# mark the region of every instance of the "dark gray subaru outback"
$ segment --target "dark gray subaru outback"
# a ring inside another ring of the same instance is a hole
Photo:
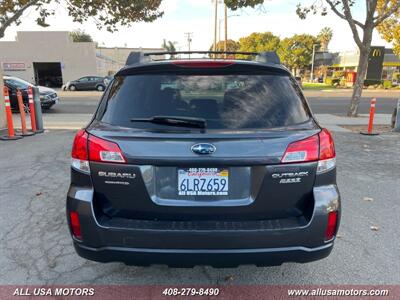
[[[324,258],[331,253],[340,218],[340,198],[336,182],[336,168],[334,144],[330,132],[320,127],[314,118],[297,82],[287,69],[281,65],[275,53],[260,53],[251,61],[228,59],[151,60],[149,54],[131,53],[126,66],[119,71],[105,92],[90,124],[76,134],[72,150],[71,184],[67,195],[67,217],[75,249],[81,257],[102,262],[120,261],[133,265],[166,264],[170,266],[185,267],[204,264],[221,267],[245,264],[266,265],[278,265],[284,262],[307,262]]]

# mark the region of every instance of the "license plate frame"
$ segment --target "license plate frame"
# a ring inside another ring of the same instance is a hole
[[[177,168],[177,192],[178,196],[204,196],[208,197],[229,196],[229,178],[230,173],[228,168]]]

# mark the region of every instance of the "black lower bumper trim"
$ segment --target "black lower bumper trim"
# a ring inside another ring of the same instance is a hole
[[[85,246],[75,241],[74,246],[78,254],[82,257],[91,260],[101,262],[123,262],[129,265],[144,266],[159,264],[167,265],[173,267],[192,267],[198,265],[209,265],[215,267],[235,267],[248,264],[260,266],[271,266],[280,265],[285,262],[296,262],[303,263],[318,260],[327,257],[330,253],[333,247],[333,242],[316,248],[296,247],[249,249],[219,249],[215,250],[193,249],[151,249],[137,248],[111,247],[93,248]]]

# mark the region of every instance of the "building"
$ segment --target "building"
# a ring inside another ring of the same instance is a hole
[[[322,78],[331,77],[335,74],[341,73],[346,74],[351,73],[356,74],[359,58],[359,54],[356,50],[352,52],[338,52],[334,53],[328,52],[316,52],[314,63],[314,78]],[[374,84],[379,82],[382,80],[396,81],[400,73],[400,57],[394,54],[392,49],[386,49],[383,47],[378,47],[374,46],[371,50],[366,77],[366,81]],[[351,78],[355,79],[355,75]]]
[[[96,54],[96,50],[95,43],[90,42],[78,43],[73,42],[68,32],[33,32],[28,31],[17,33],[16,41],[0,41],[0,61],[5,75],[16,76],[28,81],[38,84],[48,86],[58,87],[67,81],[76,79],[86,75],[97,75]]]
[[[74,42],[67,31],[26,31],[17,33],[16,41],[0,41],[0,63],[4,73],[11,76],[15,76],[36,84],[53,87],[59,87],[69,81],[78,79],[81,77],[91,75],[103,76],[112,75],[123,66],[130,52],[135,51],[153,52],[166,51],[162,48],[110,48],[102,47],[96,48],[96,43],[92,42]]]
[[[381,51],[383,55],[381,77],[381,79],[385,79],[392,80],[393,75],[400,72],[400,57],[394,54],[392,49],[384,49],[386,48],[379,49],[379,47],[375,47],[371,52],[370,62]],[[339,53],[336,53],[335,57],[331,65],[330,64],[330,69],[334,70],[349,71],[356,71],[358,66],[359,54],[358,52],[343,52]]]
[[[96,49],[97,69],[98,75],[105,76],[111,75],[117,71],[124,66],[127,59],[130,53],[136,51],[140,51],[148,53],[162,52],[166,50],[162,48],[129,48],[123,47],[125,48],[115,47],[110,48],[108,47],[97,47]],[[163,54],[162,56],[154,56],[153,59],[160,59],[164,58]]]

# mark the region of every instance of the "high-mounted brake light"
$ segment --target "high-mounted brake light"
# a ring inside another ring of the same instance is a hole
[[[328,217],[327,226],[325,234],[325,241],[328,241],[332,239],[336,233],[338,216],[338,212],[336,211],[331,211],[330,213],[329,211]]]
[[[81,229],[78,212],[72,211],[70,213],[70,220],[71,230],[74,237],[78,239],[82,239]]]
[[[88,149],[89,147],[89,160],[92,161],[103,162],[122,163],[126,163],[126,160],[122,153],[121,149],[119,148],[118,144],[109,141],[90,135],[89,138]]]
[[[318,174],[326,172],[332,169],[336,166],[335,151],[333,139],[331,133],[326,129],[322,129],[322,131],[318,134],[305,139],[291,143],[287,148],[286,151],[281,160],[281,163],[294,163],[305,162],[318,161],[317,172]]]
[[[221,68],[229,66],[234,64],[234,62],[228,61],[176,61],[172,64],[182,67],[195,68]]]

